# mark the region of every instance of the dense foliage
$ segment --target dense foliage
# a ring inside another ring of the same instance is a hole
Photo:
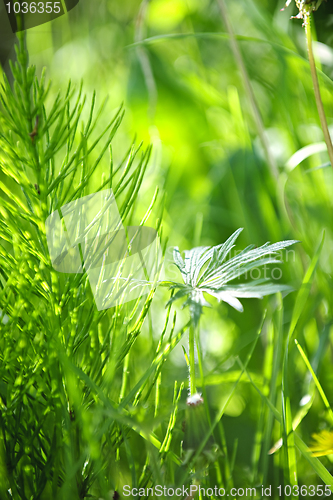
[[[304,19],[289,19],[299,12],[294,2],[281,12],[284,3],[260,0],[194,0],[104,1],[82,2],[66,16],[27,32],[26,45],[21,35],[12,84],[2,77],[0,122],[0,499],[34,499],[125,498],[122,486],[141,487],[155,486],[255,487],[260,499],[262,486],[272,485],[277,499],[277,485],[332,485],[332,362],[333,176],[306,50]],[[51,265],[45,233],[45,219],[66,203],[105,188],[113,189],[124,225],[145,224],[158,228],[165,253],[165,284],[174,283],[171,299],[167,287],[159,287],[136,301],[98,312],[86,275],[57,273]],[[301,7],[313,16],[312,33],[322,101],[329,128],[332,132],[333,48],[331,2],[303,2]],[[201,292],[196,312],[201,324],[191,331],[191,316],[184,306],[199,282],[186,283],[185,260],[195,258],[194,275],[216,280],[201,291],[211,295],[209,309]],[[245,281],[239,282],[232,268],[229,283],[220,277],[231,261],[244,265]],[[229,244],[227,261],[220,262],[229,237],[239,236],[239,253]],[[201,394],[189,401],[187,390],[191,386]],[[188,330],[193,341],[198,349],[188,348]],[[42,69],[44,65],[53,82],[50,86]],[[300,242],[283,251],[288,240]],[[266,251],[279,251],[278,260]],[[144,144],[131,140],[135,133]]]

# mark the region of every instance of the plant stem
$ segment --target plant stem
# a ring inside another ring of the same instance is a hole
[[[158,96],[157,87],[147,51],[145,47],[139,45],[136,50],[143,74],[149,97],[148,114],[151,123],[154,124]],[[152,0],[142,0],[137,18],[135,32],[135,42],[140,42],[146,37],[145,28],[145,19],[147,15],[149,4]]]
[[[191,396],[195,394],[196,393],[195,378],[195,328],[193,321],[190,322],[189,335],[189,360],[190,382],[190,394]]]
[[[121,388],[119,401],[121,402],[124,399],[126,391],[127,385],[128,380],[129,370],[128,371],[129,366],[130,352],[128,352],[128,353],[125,357],[123,366],[122,383]]]
[[[333,168],[333,147],[332,142],[329,131],[326,117],[322,101],[321,96],[317,72],[313,53],[312,42],[311,27],[310,14],[305,16],[304,17],[305,32],[306,34],[307,48],[311,72],[314,88],[315,98],[322,129],[327,147],[328,153],[332,168]]]
[[[226,30],[230,38],[230,45],[236,62],[242,76],[245,90],[251,106],[257,130],[266,156],[267,162],[270,168],[271,172],[276,180],[278,177],[278,169],[274,158],[271,153],[268,140],[265,134],[265,129],[259,108],[254,94],[243,58],[242,54],[238,45],[237,40],[232,27],[224,0],[217,0],[217,1]]]

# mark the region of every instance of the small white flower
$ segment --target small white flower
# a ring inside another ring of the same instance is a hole
[[[188,406],[195,407],[201,405],[199,404],[203,404],[204,401],[201,394],[197,393],[195,393],[187,398],[186,402]]]

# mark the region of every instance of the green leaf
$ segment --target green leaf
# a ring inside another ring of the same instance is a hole
[[[240,228],[234,232],[228,239],[224,244],[212,248],[208,254],[208,258],[212,257],[207,268],[201,276],[199,281],[201,282],[209,278],[209,277],[215,269],[223,263],[228,254],[234,247],[234,243],[244,228]],[[205,263],[206,261],[202,262]]]
[[[331,422],[333,423],[333,412],[329,402],[323,389],[305,353],[301,346],[295,338],[295,342],[298,349],[306,365],[310,372],[314,382],[327,410],[330,417]]]
[[[321,251],[323,247],[325,236],[325,232],[324,232],[320,243],[311,261],[309,268],[308,268],[303,280],[302,285],[297,295],[297,296],[288,333],[289,343],[291,342],[299,319],[306,304],[310,291],[312,283],[314,277],[314,273],[318,263]]]
[[[235,295],[231,294],[226,291],[220,290],[222,291],[216,291],[216,292],[207,289],[206,291],[211,295],[217,298],[219,302],[223,301],[227,303],[234,308],[240,312],[243,312],[243,307],[241,303],[236,297]]]
[[[178,268],[182,274],[182,276],[185,271],[185,266],[184,262],[182,258],[178,247],[174,247],[173,254],[173,256],[175,264]],[[185,282],[185,279],[184,280]]]
[[[279,292],[289,292],[293,290],[290,286],[279,284],[273,284],[265,279],[258,280],[242,284],[226,285],[231,281],[242,276],[254,268],[280,262],[276,257],[277,252],[297,242],[296,240],[283,241],[272,244],[266,243],[257,249],[252,245],[247,247],[237,255],[226,261],[227,256],[235,245],[234,244],[243,228],[239,228],[222,244],[212,247],[196,247],[190,250],[185,250],[184,261],[177,246],[174,250],[173,255],[175,264],[181,272],[184,284],[172,283],[171,288],[181,289],[169,300],[168,305],[188,294],[189,297],[183,306],[189,306],[191,317],[196,325],[202,313],[202,308],[210,305],[204,298],[203,293],[207,293],[221,301],[225,302],[240,312],[244,310],[239,298],[261,298],[267,295]]]

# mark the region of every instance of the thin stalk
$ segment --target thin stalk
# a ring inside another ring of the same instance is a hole
[[[160,405],[160,396],[161,378],[161,372],[160,372],[157,378],[155,388],[155,404],[154,417],[157,417]]]
[[[217,0],[217,1],[226,30],[230,38],[230,43],[233,54],[242,76],[245,90],[251,106],[259,137],[266,156],[266,158],[272,174],[276,180],[278,177],[278,169],[275,160],[270,151],[268,140],[265,134],[265,130],[262,118],[260,112],[250,81],[244,62],[243,57],[238,45],[228,14],[224,0]]]
[[[208,401],[207,396],[204,378],[202,352],[200,340],[199,329],[197,328],[195,332],[196,336],[197,354],[198,361],[198,365],[201,381],[201,383],[202,393],[205,405],[205,409],[209,426],[211,426],[211,420],[209,412],[209,408],[207,402]]]
[[[126,393],[128,379],[129,371],[129,367],[130,351],[125,357],[123,366],[122,383],[121,388],[119,401],[121,402],[124,398]]]
[[[144,46],[139,45],[136,50],[143,74],[148,92],[149,96],[149,104],[148,115],[152,124],[154,124],[158,96],[157,87],[154,76],[153,72],[147,52]],[[148,8],[151,0],[143,0],[140,6],[139,12],[136,23],[135,34],[135,42],[139,42],[145,39],[145,20],[147,13]]]
[[[315,98],[318,112],[327,148],[330,162],[333,169],[333,146],[329,131],[326,117],[322,101],[321,96],[318,78],[313,51],[312,42],[311,25],[310,14],[304,16],[304,22],[306,38],[308,56],[309,60],[312,79],[313,81]]]
[[[189,335],[189,359],[190,391],[190,396],[192,396],[196,393],[195,376],[195,331],[196,327],[194,325],[193,321],[190,322]]]

